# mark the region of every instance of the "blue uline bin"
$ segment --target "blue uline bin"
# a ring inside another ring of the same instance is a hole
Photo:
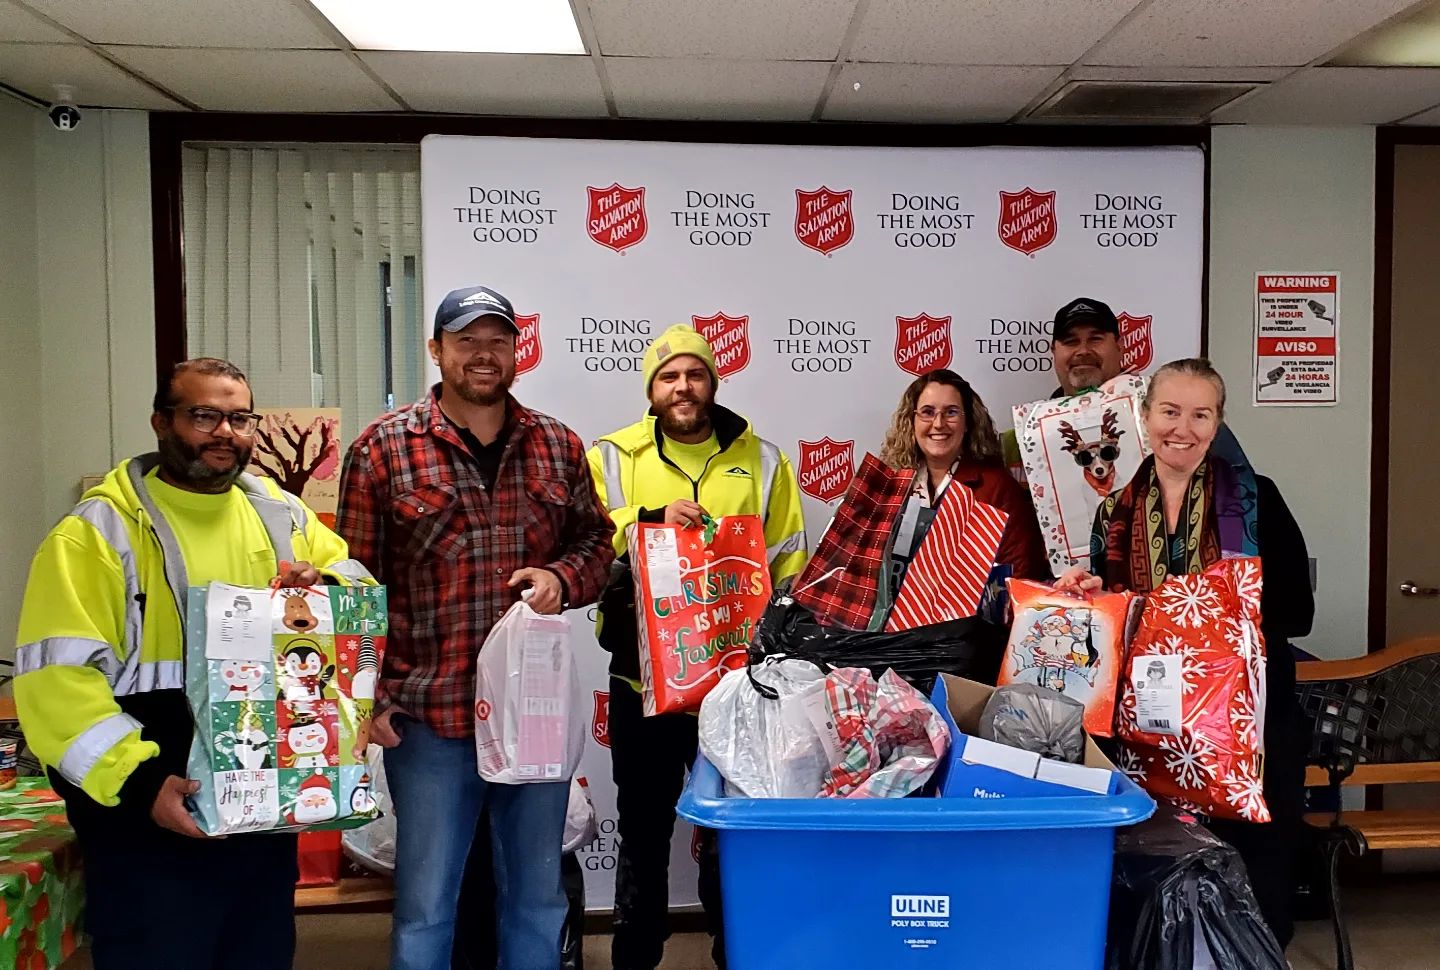
[[[1118,772],[1111,794],[1014,795],[998,799],[913,797],[901,799],[751,799],[726,797],[720,773],[701,755],[677,808],[682,818],[718,832],[728,963],[732,970],[800,970],[919,967],[953,970],[1097,970],[1103,966],[1115,829],[1144,820],[1155,810],[1151,798]]]

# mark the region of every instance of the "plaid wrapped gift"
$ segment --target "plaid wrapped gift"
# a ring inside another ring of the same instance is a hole
[[[899,471],[889,468],[874,456],[867,453],[806,569],[793,585],[792,599],[812,612],[818,624],[854,630],[869,629],[876,607],[892,534],[907,499],[914,473],[909,470]]]
[[[886,670],[877,683],[867,670],[856,668],[839,668],[826,676],[824,696],[839,756],[826,779],[821,794],[827,797],[864,798],[903,797],[920,788],[932,775],[949,746],[949,735],[942,719],[927,699],[892,671]]]

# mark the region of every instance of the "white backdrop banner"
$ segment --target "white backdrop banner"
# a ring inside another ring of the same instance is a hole
[[[692,323],[713,341],[723,381],[717,396],[791,456],[800,479],[812,547],[864,452],[877,451],[905,384],[930,369],[950,366],[972,383],[1000,427],[1009,427],[1011,405],[1047,396],[1055,386],[1048,349],[1054,310],[1078,295],[1107,301],[1120,315],[1126,362],[1141,371],[1200,350],[1204,193],[1203,157],[1199,149],[847,148],[430,136],[422,144],[424,299],[431,311],[451,288],[483,282],[507,295],[523,317],[514,394],[524,403],[565,421],[588,443],[644,414],[641,357],[652,338],[673,322]],[[600,816],[602,837],[582,854],[591,907],[611,906],[617,834],[605,723],[608,660],[590,635],[592,612],[576,611],[576,648],[596,694],[593,737],[583,765]],[[690,832],[681,824],[674,841],[671,895],[675,906],[696,901]]]

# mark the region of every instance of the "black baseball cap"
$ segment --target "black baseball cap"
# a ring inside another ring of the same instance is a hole
[[[437,308],[434,325],[434,339],[440,339],[441,331],[458,332],[475,320],[487,316],[494,316],[503,320],[518,335],[520,330],[516,323],[513,307],[508,299],[493,289],[483,286],[473,286],[450,291]]]
[[[1058,341],[1067,335],[1068,331],[1077,326],[1086,325],[1095,327],[1103,332],[1119,337],[1119,322],[1111,308],[1103,302],[1088,297],[1081,297],[1068,302],[1056,312],[1053,329],[1053,339]]]

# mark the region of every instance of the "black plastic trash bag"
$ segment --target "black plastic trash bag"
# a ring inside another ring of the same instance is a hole
[[[827,667],[859,667],[869,669],[877,677],[890,668],[928,697],[938,673],[942,672],[994,685],[1009,631],[974,616],[899,632],[855,631],[820,626],[810,612],[783,592],[777,593],[766,610],[751,645],[752,664],[767,656],[783,654]]]
[[[1193,816],[1162,804],[1149,821],[1117,831],[1105,970],[1285,970],[1288,966],[1278,942],[1265,924],[1248,881],[1244,864],[1236,851],[1204,828]]]

